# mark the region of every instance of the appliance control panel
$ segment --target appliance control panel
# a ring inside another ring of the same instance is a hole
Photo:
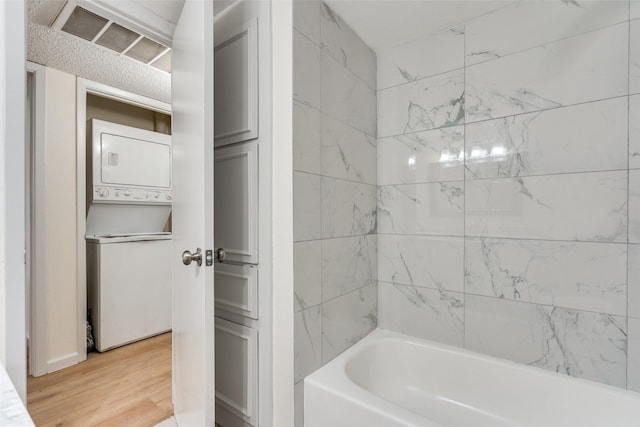
[[[134,188],[103,186],[94,186],[92,201],[95,203],[123,203],[146,204],[158,204],[167,205],[172,203],[172,191],[161,190]]]

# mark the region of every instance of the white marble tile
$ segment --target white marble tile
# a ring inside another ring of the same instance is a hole
[[[483,178],[517,176],[540,175],[558,173],[627,169],[627,97],[621,97],[612,99],[469,124],[465,128],[468,178]]]
[[[378,139],[378,185],[402,184],[460,180],[464,179],[463,159],[464,143],[464,126],[454,126],[444,128]]]
[[[627,233],[627,172],[623,171],[605,172],[480,180],[466,182],[466,214],[465,223],[466,235],[480,237],[497,237],[614,242],[625,242]]]
[[[400,235],[379,234],[378,239],[378,279],[385,282],[461,292],[463,291],[464,274],[464,243],[462,237],[405,236]]]
[[[628,333],[628,377],[627,388],[640,393],[640,319],[635,319],[629,318]]]
[[[34,424],[24,404],[21,399],[3,365],[0,362],[0,425],[7,427],[33,427]]]
[[[297,31],[293,30],[293,93],[294,99],[318,109],[321,107],[321,79],[320,75],[321,67],[321,52],[319,47],[314,44],[308,39]]]
[[[294,385],[294,427],[304,427],[304,383],[305,382],[301,381]]]
[[[607,1],[577,0],[575,1],[524,1],[483,16],[466,24],[466,64],[470,65],[504,56],[516,52],[600,28],[623,22],[628,19],[628,1]]]
[[[637,95],[629,97],[629,167],[633,169],[636,168],[640,168],[640,95]]]
[[[630,47],[629,70],[629,94],[636,94],[640,93],[640,19],[635,20],[630,22]]]
[[[328,116],[323,114],[322,125],[322,175],[376,185],[376,150],[377,142],[375,138]]]
[[[625,95],[628,89],[627,79],[628,43],[628,22],[563,40],[466,68],[466,122],[502,117],[567,105]]]
[[[321,6],[321,48],[333,58],[355,74],[366,83],[372,89],[376,89],[376,55],[342,19],[328,6],[323,2]]]
[[[373,89],[350,71],[322,51],[321,58],[321,111],[372,136],[376,136],[376,95]]]
[[[295,170],[318,174],[322,173],[321,156],[322,149],[321,144],[321,120],[319,111],[300,102],[294,101],[293,104],[293,166]]]
[[[322,300],[327,301],[357,289],[377,283],[376,248],[376,235],[367,236],[360,236],[322,240]]]
[[[640,243],[640,169],[629,170],[629,243]]]
[[[321,1],[317,0],[293,0],[293,27],[303,34],[316,44],[320,45],[320,35],[321,31],[320,20],[320,11]]]
[[[627,311],[627,249],[625,244],[606,243],[558,242],[506,239],[483,239],[467,238],[465,242],[465,292],[475,294],[596,312],[625,316]]]
[[[626,319],[622,317],[546,306],[501,299],[475,296],[467,294],[465,298],[465,347],[471,350],[550,370],[621,387],[626,385],[626,362],[627,332]]]
[[[465,89],[464,70],[457,70],[409,83],[378,91],[378,138],[426,130],[464,123],[464,95]]]
[[[322,319],[320,305],[306,310],[296,313],[294,319],[294,345],[295,349],[294,366],[294,381],[298,382],[321,366],[321,360],[322,354],[321,349]]]
[[[464,45],[465,41],[464,26],[451,28],[426,37],[378,52],[377,58],[378,76],[377,89],[379,90],[400,84],[414,81],[464,67]]]
[[[636,19],[640,18],[640,0],[631,0],[630,3],[630,19]]]
[[[322,243],[319,239],[310,241],[298,242],[294,243],[294,282],[295,296],[294,303],[296,312],[316,305],[320,304],[322,300]]]
[[[640,245],[636,244],[629,244],[628,249],[628,316],[638,319],[640,319]]]
[[[451,182],[384,186],[379,187],[378,208],[378,232],[382,233],[405,234],[418,234],[441,235],[462,236],[464,231],[464,182],[458,181]]]
[[[375,232],[376,228],[376,186],[326,177],[322,177],[322,232],[323,238],[328,238],[369,234]]]
[[[377,285],[372,285],[352,292],[322,304],[322,320],[323,324],[322,339],[322,364],[326,363],[358,341],[377,327]]]
[[[322,222],[322,210],[321,176],[300,172],[294,172],[293,193],[293,229],[294,241],[309,240],[317,239],[321,238]]]
[[[412,336],[458,346],[463,346],[464,294],[433,289],[402,285],[397,285],[380,282],[378,299],[379,307],[379,327]]]

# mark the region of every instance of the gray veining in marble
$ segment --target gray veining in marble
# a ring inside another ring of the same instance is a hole
[[[377,269],[375,261],[377,251],[375,234],[366,236],[360,236],[322,240],[322,300],[327,301],[357,289],[377,283]]]
[[[303,34],[316,44],[320,46],[320,36],[321,32],[320,17],[320,13],[321,1],[317,0],[295,0],[293,3],[293,27]]]
[[[628,22],[610,27],[562,40],[487,62],[466,68],[466,123],[470,122],[507,116],[625,95],[628,89],[627,71],[628,50],[627,46],[628,30]]]
[[[640,393],[640,319],[629,318],[628,333],[628,377],[627,388]]]
[[[342,296],[326,302],[322,306],[322,320],[323,324],[322,343],[322,363],[326,363],[371,332],[377,326],[377,285],[372,285],[354,291]]]
[[[320,307],[318,306],[296,313],[294,320],[294,341],[295,351],[294,362],[295,380],[296,382],[300,380],[317,369],[321,366],[321,342],[322,320]]]
[[[321,138],[321,119],[319,111],[300,102],[294,101],[293,104],[293,162],[294,170],[318,174],[322,173],[321,151],[322,153]]]
[[[34,427],[34,424],[25,406],[13,385],[3,365],[0,363],[0,425],[4,427]]]
[[[537,175],[560,173],[626,169],[627,165],[627,97],[613,99],[503,118],[470,124],[466,125],[466,160],[467,178],[486,178]]]
[[[430,340],[458,346],[463,346],[464,300],[464,294],[441,290],[402,285],[397,285],[379,282],[379,327]]]
[[[379,186],[378,205],[378,233],[444,235],[461,236],[464,231],[464,182],[454,181],[455,182]]]
[[[322,303],[322,294],[321,290],[322,282],[322,242],[319,240],[310,240],[312,241],[295,242],[293,247],[294,255],[294,303],[296,312]]]
[[[464,97],[464,70],[458,70],[378,91],[378,138],[427,130],[464,123],[465,102]]]
[[[378,79],[378,90],[401,84],[415,81],[464,67],[464,46],[465,38],[463,25],[442,31],[428,37],[415,40],[399,46],[379,52],[377,57]]]
[[[295,100],[304,103],[317,109],[321,108],[320,85],[320,67],[321,53],[320,48],[300,33],[294,30],[293,33],[293,95]]]
[[[629,195],[628,193],[629,201],[629,243],[640,243],[640,169],[629,170]]]
[[[444,181],[458,181],[464,179],[464,126],[453,126],[444,128],[378,139],[378,185],[421,183]]]
[[[470,65],[502,57],[509,54],[572,36],[626,21],[628,17],[628,1],[594,1],[574,0],[570,1],[518,2],[512,5],[474,20],[466,24],[466,64]]]
[[[361,235],[374,233],[376,229],[376,187],[371,185],[336,179],[328,177],[322,177],[322,237],[327,238]]]
[[[640,168],[640,95],[629,96],[629,167],[633,169]]]
[[[621,387],[626,387],[626,378],[627,323],[624,317],[512,301],[501,299],[476,296],[467,294],[465,298],[465,347],[471,350],[509,359],[521,363]]]
[[[627,279],[626,275],[627,257],[626,245],[618,244],[567,242],[556,242],[502,239],[481,239],[467,238],[465,242],[465,291],[469,293],[575,309],[625,316],[627,308]]]
[[[455,237],[411,236],[380,234],[378,238],[378,279],[385,282],[452,291],[462,292],[464,283],[463,273],[464,269],[464,247],[463,238]]]
[[[501,237],[562,240],[615,242],[626,242],[627,228],[627,171],[604,172],[479,180],[466,182],[466,216],[465,221],[466,235],[481,237]]]
[[[300,172],[294,172],[293,181],[293,229],[294,241],[309,240],[317,239],[321,238],[322,221],[321,208],[322,204],[321,181],[321,177],[316,175]]]
[[[629,244],[628,247],[628,316],[635,318],[640,319],[640,244]]]

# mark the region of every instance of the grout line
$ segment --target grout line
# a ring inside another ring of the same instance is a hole
[[[467,157],[463,154],[463,202],[463,250],[462,269],[463,277],[462,281],[463,309],[462,334],[462,347],[467,348],[466,332],[467,318],[466,289],[466,265],[467,259],[466,248],[467,232],[466,234],[467,191],[466,187],[467,177]],[[466,76],[467,72],[466,55],[467,48],[466,44],[467,40],[467,25],[464,23],[463,48],[463,62],[464,66],[463,77],[463,101],[465,118],[466,120],[466,111],[467,85]],[[463,126],[463,153],[468,153],[467,144],[467,126],[465,122]]]
[[[630,232],[629,228],[630,210],[629,206],[630,196],[630,161],[629,157],[630,151],[630,122],[631,118],[630,113],[630,107],[631,97],[628,95],[627,102],[627,188],[627,229],[626,274],[626,321],[627,343],[625,349],[626,363],[627,361],[625,380],[625,388],[628,388],[629,374],[629,368],[630,364],[629,357],[629,347],[628,343],[629,335],[629,252],[630,248],[629,241]],[[630,95],[631,71],[631,0],[628,3],[629,20],[628,25],[628,48],[627,57],[628,61],[627,66],[627,91]]]
[[[599,174],[621,172],[627,171],[627,168],[621,168],[617,169],[596,170],[582,171],[558,172],[543,174],[519,175],[515,176],[504,176],[488,177],[474,178],[466,179],[466,181],[482,181],[495,180],[493,181],[502,180],[512,180],[522,178],[535,178],[557,176],[576,175],[595,174]]]
[[[627,245],[627,241],[621,242],[597,241],[550,239],[523,237],[486,236],[470,234],[465,235],[441,234],[425,234],[407,233],[385,232],[378,232],[378,236],[414,237],[420,237],[434,239],[432,240],[441,239],[456,240],[465,238],[474,239],[501,240],[519,241],[524,242],[528,241],[533,242],[540,242],[576,244],[597,244],[601,245],[605,244],[612,245]],[[631,242],[628,244],[640,246],[640,242]]]
[[[322,174],[323,173],[311,172],[294,168],[292,172],[305,174],[315,176],[322,178],[327,178],[350,183],[358,184],[366,186],[378,188],[377,184],[372,184],[364,182],[351,180],[350,179],[331,176]]]

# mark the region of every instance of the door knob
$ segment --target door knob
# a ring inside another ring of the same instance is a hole
[[[226,257],[226,251],[222,248],[218,248],[216,251],[216,259],[220,262],[224,261]]]
[[[192,254],[189,250],[185,250],[182,254],[182,261],[184,265],[190,265],[192,261],[195,261],[200,267],[202,264],[202,253],[200,248],[197,248],[196,252]]]

